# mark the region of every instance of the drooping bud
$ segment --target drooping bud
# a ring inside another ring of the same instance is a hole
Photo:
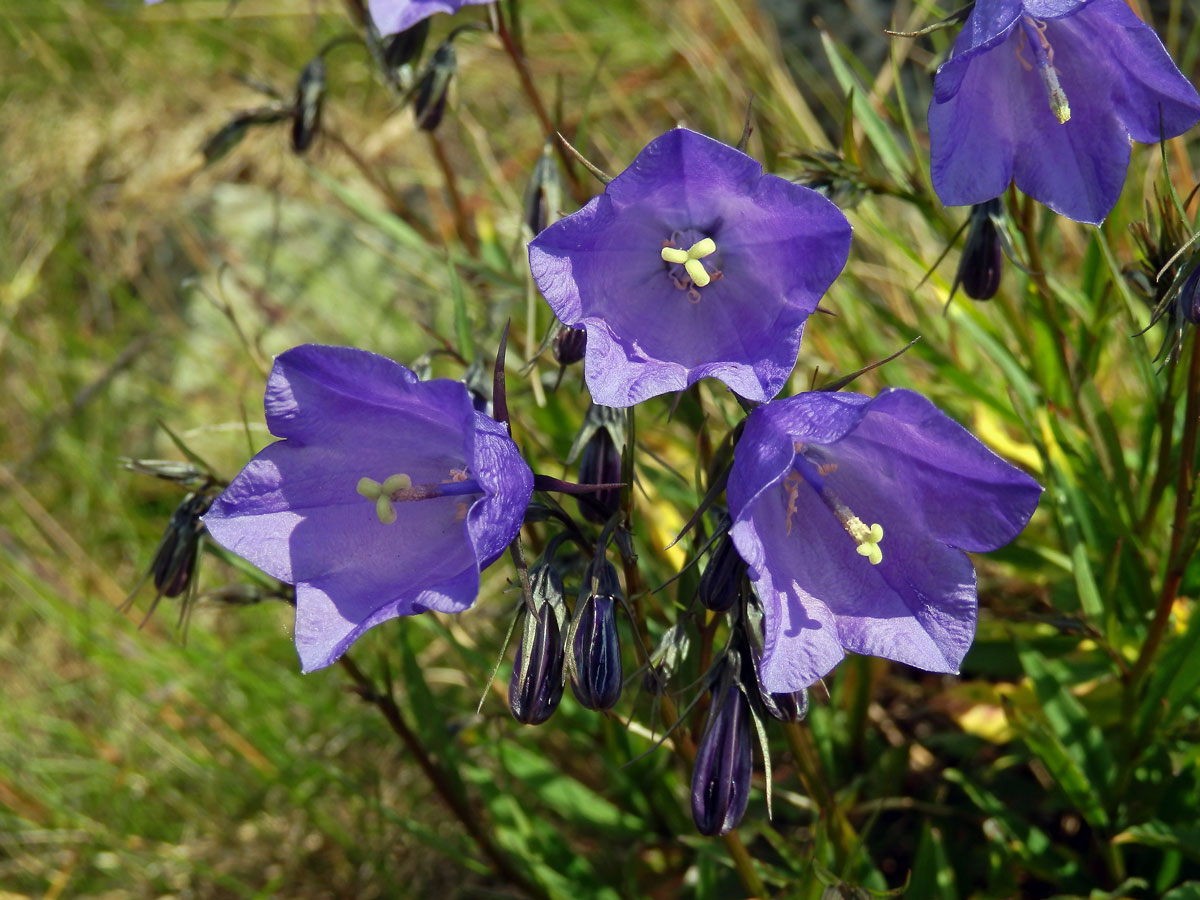
[[[737,550],[728,531],[730,524],[728,517],[723,515],[722,528],[724,532],[716,541],[700,579],[698,591],[700,601],[706,608],[715,612],[725,612],[732,607],[740,595],[746,580],[747,567]]]
[[[414,111],[418,128],[427,131],[434,131],[442,119],[446,106],[450,85],[457,68],[457,56],[451,40],[447,39],[436,50],[421,78],[414,104]]]
[[[612,708],[620,697],[622,685],[622,666],[615,612],[620,592],[616,571],[606,560],[598,559],[590,573],[568,629],[567,642],[567,664],[573,691],[580,704],[589,709],[604,710]]]
[[[292,107],[278,106],[271,106],[237,113],[219,130],[207,138],[201,148],[206,165],[211,165],[227,155],[241,142],[252,127],[273,124],[284,121],[292,116]]]
[[[1000,286],[1003,261],[1003,241],[1000,229],[1001,203],[999,197],[971,207],[967,235],[952,289],[951,297],[960,285],[967,296],[977,300],[988,300],[995,296]]]
[[[292,148],[298,154],[303,154],[311,145],[320,128],[321,113],[326,87],[326,67],[323,57],[317,56],[304,67],[297,83],[295,104],[292,119]]]
[[[568,464],[578,458],[580,463],[578,481],[582,485],[621,483],[621,452],[625,443],[624,410],[592,404],[585,415],[584,421],[568,455]],[[604,524],[619,508],[621,491],[618,487],[579,495],[577,501],[581,515],[587,520],[597,524]]]
[[[547,140],[541,155],[535,164],[525,192],[523,205],[524,213],[524,223],[534,237],[559,218],[562,207],[563,186],[557,162],[553,154],[553,143]]]
[[[200,537],[205,528],[199,519],[208,509],[212,502],[212,495],[206,492],[197,492],[188,495],[172,514],[165,532],[159,544],[151,567],[153,582],[159,595],[171,598],[180,596],[189,585],[194,574]]]
[[[698,831],[705,836],[725,835],[738,825],[747,808],[751,784],[752,750],[751,714],[746,697],[735,682],[723,680],[713,693],[713,700],[706,726],[698,747],[693,772],[691,791],[693,819]]]
[[[556,334],[553,341],[553,354],[557,363],[562,366],[567,366],[581,361],[585,354],[587,333],[585,329],[581,329],[564,326]]]
[[[536,615],[523,611],[524,625],[509,685],[509,706],[514,718],[523,724],[536,725],[545,722],[557,708],[562,696],[564,684],[563,670],[564,654],[562,631],[566,613],[561,579],[551,565],[543,563],[530,571],[532,597],[537,610]]]

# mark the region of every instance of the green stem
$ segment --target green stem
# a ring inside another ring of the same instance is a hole
[[[457,177],[441,142],[434,131],[427,131],[428,139],[436,162],[442,174],[448,196],[457,234],[462,243],[472,255],[477,255],[478,243],[471,229],[470,224],[458,185]]]
[[[348,674],[362,698],[378,708],[392,729],[401,740],[438,794],[501,877],[530,897],[540,900],[550,900],[550,896],[541,886],[522,873],[493,840],[483,824],[481,809],[464,798],[429,754],[419,738],[408,725],[400,709],[389,693],[381,692],[371,678],[364,673],[348,655],[343,655],[338,662]]]
[[[784,735],[797,764],[800,781],[808,794],[816,801],[827,824],[832,842],[837,853],[839,866],[847,857],[858,840],[855,832],[838,803],[829,781],[825,774],[816,749],[807,730],[798,723],[783,723]]]
[[[513,37],[502,13],[497,9],[497,33],[516,70],[522,89],[534,110],[545,136],[551,138],[558,133],[559,129],[553,122],[550,116],[533,79],[524,56]],[[571,193],[576,202],[581,205],[589,198],[579,181],[574,166],[574,161],[561,141],[554,139],[553,143],[563,165]]]
[[[1127,685],[1135,690],[1148,669],[1164,637],[1174,602],[1188,562],[1187,554],[1182,553],[1184,536],[1193,493],[1193,468],[1197,437],[1197,425],[1200,418],[1200,346],[1193,328],[1187,379],[1184,423],[1177,481],[1174,513],[1172,521],[1166,572],[1155,615],[1136,661],[1128,673]]]

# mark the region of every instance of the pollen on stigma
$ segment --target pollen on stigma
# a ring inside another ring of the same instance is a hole
[[[361,477],[356,486],[357,493],[368,500],[374,501],[376,516],[382,524],[391,525],[398,519],[394,503],[432,499],[444,496],[458,496],[482,492],[479,483],[469,477],[465,469],[450,469],[449,480],[441,483],[414,485],[410,476],[404,473],[392,474],[381,483],[369,477]]]
[[[1059,80],[1057,71],[1054,67],[1054,50],[1046,36],[1047,22],[1024,17],[1022,21],[1016,53],[1018,60],[1027,72],[1036,68],[1046,90],[1051,110],[1060,124],[1065,124],[1072,116],[1067,96]],[[1022,54],[1027,44],[1033,48],[1034,62],[1030,63]]]
[[[682,237],[681,232],[676,232],[670,239],[664,240],[660,253],[662,260],[674,266],[683,266],[684,273],[672,272],[671,277],[676,288],[687,291],[688,299],[695,304],[700,301],[700,295],[697,288],[702,288],[723,277],[719,269],[710,271],[701,260],[712,256],[718,250],[714,239],[706,236],[692,242],[686,251],[677,246]]]
[[[838,469],[836,463],[830,463],[815,465],[803,455],[804,445],[797,441],[794,445],[796,454],[793,460],[793,465],[784,482],[784,489],[788,496],[788,503],[786,511],[786,533],[790,534],[793,515],[798,514],[798,497],[799,485],[803,482],[811,488],[835,517],[857,545],[856,552],[867,559],[871,565],[881,564],[883,556],[880,544],[883,538],[883,527],[877,522],[869,526],[850,509],[825,481],[825,477]]]

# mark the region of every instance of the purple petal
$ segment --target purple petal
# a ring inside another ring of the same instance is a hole
[[[381,35],[386,36],[408,29],[418,22],[437,13],[453,14],[465,5],[475,5],[490,2],[492,0],[368,0],[368,6],[371,17]]]
[[[891,390],[873,399],[859,395],[812,392],[761,406],[752,413],[737,447],[727,490],[734,542],[748,566],[764,611],[766,642],[763,663],[763,687],[774,693],[798,691],[826,673],[840,658],[840,648],[884,657],[932,671],[955,672],[973,638],[976,611],[974,571],[962,549],[989,551],[1015,538],[1033,513],[1042,489],[1033,480],[996,456],[927,400],[911,391]],[[805,481],[784,483],[793,467],[798,447],[819,471],[830,494],[866,524],[883,526],[882,561],[874,567],[858,554],[856,543],[825,501]]]
[[[532,490],[532,475],[502,425],[473,411],[466,387],[454,381],[419,382],[409,370],[383,357],[353,349],[309,345],[280,355],[269,379],[266,400],[268,421],[274,433],[286,437],[261,451],[214,502],[204,521],[213,539],[271,575],[297,585],[296,641],[305,672],[330,664],[366,629],[388,618],[434,609],[453,613],[472,605],[478,592],[480,568],[494,560],[518,531]],[[480,487],[478,493],[394,501],[395,523],[380,522],[374,502],[357,493],[361,477],[381,482],[403,472],[417,485],[434,485],[473,477]]]
[[[845,263],[850,237],[849,224],[836,208],[817,193],[763,173],[758,163],[739,151],[685,129],[677,129],[654,140],[605,191],[577,213],[547,228],[530,246],[530,265],[536,282],[561,322],[589,330],[584,373],[595,402],[621,408],[662,393],[681,389],[703,377],[715,377],[749,399],[766,400],[779,392],[794,366],[804,323]],[[718,250],[708,261],[721,276],[690,293],[675,283],[660,254],[665,241],[683,240],[683,249],[701,235],[713,238]]]

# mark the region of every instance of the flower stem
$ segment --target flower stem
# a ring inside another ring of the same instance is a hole
[[[858,840],[855,832],[838,804],[808,731],[798,723],[782,723],[786,740],[797,763],[799,778],[807,793],[815,799],[825,820],[840,863],[845,861]]]
[[[553,137],[559,130],[554,124],[535,84],[524,56],[509,29],[502,12],[497,10],[497,33],[507,54],[512,61],[523,90],[530,102],[539,121],[545,137]],[[560,140],[552,142],[563,164],[571,194],[575,201],[581,205],[588,199],[575,171],[572,158]]]
[[[419,738],[408,725],[400,709],[390,694],[379,690],[373,680],[362,671],[348,655],[343,655],[338,661],[354,683],[357,691],[362,698],[378,708],[390,726],[411,754],[433,787],[501,877],[530,897],[540,900],[549,900],[549,895],[541,886],[522,873],[493,840],[483,822],[481,808],[469,803],[456,789],[429,754]]]
[[[1191,506],[1194,483],[1193,470],[1197,438],[1197,427],[1200,416],[1200,344],[1193,328],[1186,388],[1186,397],[1175,502],[1165,576],[1154,618],[1136,661],[1127,674],[1127,685],[1135,688],[1146,673],[1164,636],[1190,554],[1182,553],[1188,515]]]
[[[472,231],[459,188],[457,178],[442,144],[436,133],[432,131],[426,132],[435,159],[442,174],[447,194],[449,199],[457,235],[469,252],[474,256],[478,250],[478,244]]]
[[[634,496],[634,453],[636,446],[636,427],[634,408],[630,406],[627,425],[627,445],[624,452],[622,479],[625,483],[622,496],[623,528],[627,536],[629,552],[622,549],[621,555],[627,596],[640,599],[632,604],[633,624],[638,632],[636,645],[645,657],[652,642],[645,623],[642,602],[643,589],[636,556],[632,551]],[[660,718],[667,732],[673,734],[672,746],[689,773],[694,765],[697,749],[689,731],[679,723],[678,710],[668,691],[658,694]],[[767,891],[737,830],[733,829],[721,838],[747,893],[753,897],[767,897]],[[618,548],[625,548],[626,542],[617,540]],[[645,662],[649,667],[653,662],[647,657]]]

